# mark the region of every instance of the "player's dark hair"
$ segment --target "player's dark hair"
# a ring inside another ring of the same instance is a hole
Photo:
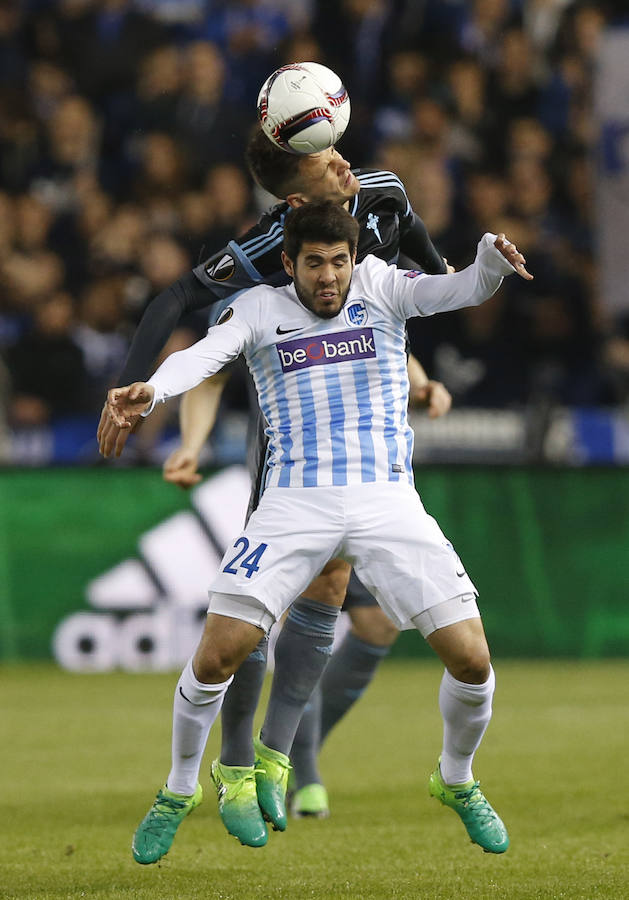
[[[322,242],[328,244],[347,242],[352,257],[357,247],[359,232],[359,225],[356,219],[339,204],[328,200],[309,202],[289,212],[284,219],[284,252],[294,263],[304,242]]]
[[[291,192],[300,188],[299,165],[301,157],[276,147],[260,128],[256,128],[248,142],[245,153],[246,163],[253,178],[260,186],[278,198],[283,199]]]

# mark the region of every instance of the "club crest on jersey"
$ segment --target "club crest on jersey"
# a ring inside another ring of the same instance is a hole
[[[357,300],[352,302],[344,308],[344,314],[348,324],[356,326],[361,326],[366,323],[368,316],[367,309],[364,300]]]
[[[235,271],[235,259],[229,254],[224,254],[216,261],[210,260],[204,267],[205,272],[208,277],[215,281],[223,282],[229,280],[233,275]]]
[[[379,221],[379,216],[373,213],[369,213],[367,219],[366,228],[373,231],[379,242],[382,243],[382,238],[380,234],[378,225]]]
[[[410,279],[413,279],[423,274],[424,273],[420,270],[409,270],[404,273],[404,277],[406,277]]]
[[[371,327],[333,333],[320,337],[314,336],[282,342],[276,345],[282,371],[286,373],[315,366],[331,364],[352,360],[375,358],[376,354],[373,332]]]

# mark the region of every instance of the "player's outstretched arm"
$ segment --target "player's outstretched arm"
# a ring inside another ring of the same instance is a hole
[[[163,349],[182,316],[188,312],[205,308],[220,299],[220,294],[198,280],[192,272],[188,272],[151,300],[144,312],[133,338],[123,370],[119,378],[119,384],[124,385],[143,380],[149,375],[154,366],[154,362]],[[139,420],[139,416],[126,430],[118,428],[109,414],[107,400],[103,406],[97,432],[100,453],[107,458],[113,453],[119,458],[130,434]]]
[[[498,235],[486,233],[479,242],[474,262],[459,272],[445,275],[425,275],[420,277],[414,272],[401,272],[390,267],[385,276],[393,289],[392,298],[400,313],[407,318],[418,315],[429,316],[439,312],[446,312],[479,305],[495,294],[505,277],[516,273],[526,280],[531,280],[533,276],[525,269],[525,259],[515,246],[502,234]]]
[[[198,471],[199,454],[215,423],[222,393],[228,378],[228,374],[220,373],[203,382],[182,396],[180,408],[181,445],[169,455],[163,466],[163,476],[165,481],[175,484],[183,489],[187,489],[200,482],[201,476]]]

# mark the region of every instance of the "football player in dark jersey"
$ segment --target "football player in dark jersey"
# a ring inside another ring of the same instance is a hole
[[[281,284],[288,280],[281,263],[284,216],[293,208],[314,199],[333,199],[344,204],[360,223],[357,263],[369,253],[394,264],[402,252],[429,274],[446,273],[447,265],[433,245],[424,224],[411,208],[402,181],[391,172],[352,168],[334,148],[307,156],[292,155],[276,148],[261,131],[256,131],[247,148],[247,162],[254,178],[273,195],[285,198],[244,235],[236,239],[156,296],[148,305],[137,328],[119,382],[124,385],[145,378],[181,317],[187,313],[225,303],[236,293],[260,283]],[[104,456],[119,455],[130,432],[117,428],[104,406],[98,429],[99,448]]]
[[[248,231],[161,293],[149,305],[136,332],[120,382],[124,384],[143,379],[183,313],[208,307],[214,322],[235,294],[260,282],[279,284],[287,281],[281,261],[284,217],[293,209],[313,199],[331,199],[345,205],[360,223],[358,262],[369,252],[393,264],[401,252],[431,274],[445,274],[448,266],[435,249],[423,223],[410,207],[402,182],[391,172],[355,169],[333,148],[308,156],[294,156],[277,149],[260,131],[255,134],[247,149],[247,162],[254,178],[273,195],[286,198]],[[270,748],[290,747],[303,709],[329,658],[322,645],[332,646],[334,622],[346,593],[350,571],[348,564],[334,559],[294,606],[295,614],[282,631],[276,649],[276,673],[262,736]],[[257,805],[252,739],[253,718],[266,668],[266,645],[262,645],[245,661],[228,692],[223,709],[223,736],[220,760],[213,767],[213,775],[222,794],[221,814],[228,829],[245,844],[258,845],[266,840],[266,828]],[[325,733],[350,707],[344,683],[350,678],[353,700],[365,688],[398,632],[356,578],[348,603],[354,627],[335,656],[335,677],[328,686],[332,704],[321,714]],[[321,715],[317,705],[305,722],[295,750],[298,757],[295,809],[299,815],[327,815],[327,798],[316,769]],[[416,361],[413,389],[435,415],[447,411],[451,399],[441,384],[429,381]],[[119,431],[104,408],[98,432],[101,453],[120,455],[129,431]],[[269,788],[277,791],[278,805],[282,807],[288,769],[279,767],[280,783]],[[228,797],[233,794],[238,800],[230,807]],[[259,467],[259,481],[262,485],[263,467]]]

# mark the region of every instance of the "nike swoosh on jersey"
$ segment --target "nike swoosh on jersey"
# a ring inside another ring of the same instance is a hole
[[[294,328],[284,329],[280,327],[282,326],[278,326],[276,329],[276,334],[281,335],[296,332],[301,330],[301,328]]]

